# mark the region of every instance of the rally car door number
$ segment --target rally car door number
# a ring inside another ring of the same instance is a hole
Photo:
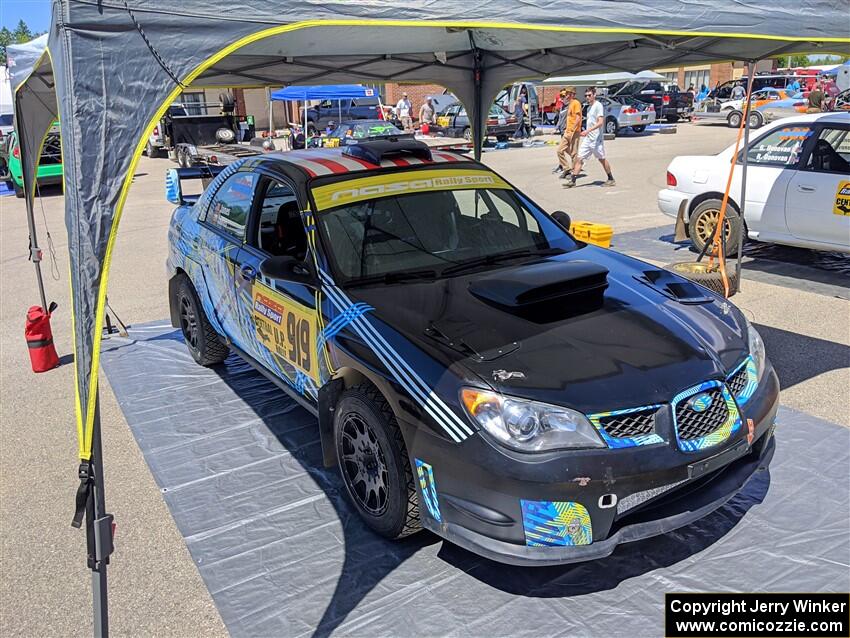
[[[316,343],[317,323],[315,310],[279,293],[266,285],[256,282],[252,290],[253,316],[257,340],[267,348],[270,352],[286,361],[315,381],[319,383],[318,358]]]

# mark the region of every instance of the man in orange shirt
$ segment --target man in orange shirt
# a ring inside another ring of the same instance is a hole
[[[571,169],[575,162],[579,145],[582,119],[581,104],[575,97],[576,89],[572,86],[567,86],[564,90],[565,95],[564,100],[567,113],[562,137],[557,148],[557,156],[559,164],[553,172],[560,173],[561,178],[566,178],[570,173]]]

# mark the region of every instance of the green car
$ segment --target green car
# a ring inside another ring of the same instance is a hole
[[[46,136],[37,170],[37,182],[39,186],[46,185],[61,184],[63,179],[63,172],[61,150],[61,142],[58,124],[55,124]],[[16,196],[20,198],[24,197],[22,170],[20,155],[20,147],[18,143],[16,132],[12,131],[7,137],[3,149],[3,156],[0,160],[0,164],[5,162],[5,166],[0,166],[0,174],[5,173],[2,178],[6,183],[7,187],[14,190]]]

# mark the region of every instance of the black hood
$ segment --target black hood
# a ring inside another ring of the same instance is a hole
[[[709,379],[722,379],[746,355],[746,335],[741,314],[725,301],[695,288],[703,298],[683,303],[665,292],[643,273],[657,270],[653,266],[610,251],[587,246],[573,252],[537,262],[427,282],[405,283],[390,286],[351,288],[350,295],[373,306],[377,316],[445,365],[460,364],[502,393],[568,406],[589,413],[670,401],[679,391]],[[607,285],[595,301],[569,296],[546,300],[530,312],[520,312],[472,293],[485,278],[508,276],[542,264],[580,261],[594,263],[607,270]]]

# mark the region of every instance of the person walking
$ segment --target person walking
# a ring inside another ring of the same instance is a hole
[[[605,156],[603,130],[605,119],[604,107],[601,102],[596,100],[596,87],[589,87],[585,94],[588,105],[586,128],[581,133],[581,141],[576,160],[573,164],[569,179],[565,185],[569,188],[576,186],[576,178],[580,174],[584,162],[592,156],[596,157],[606,172],[607,180],[602,185],[607,186],[616,186],[610,165]]]
[[[708,87],[704,83],[695,99],[696,102],[700,102],[706,99],[709,93]]]
[[[517,128],[513,136],[515,140],[530,137],[530,129],[528,124],[529,120],[528,113],[528,100],[526,87],[522,86],[514,104],[514,114],[517,119]]]
[[[398,116],[402,124],[402,126],[405,132],[410,132],[412,129],[412,105],[406,92],[404,92],[401,99],[398,102],[396,106]]]
[[[575,97],[576,90],[574,86],[567,86],[564,90],[564,110],[566,114],[563,126],[563,132],[556,151],[558,163],[552,173],[560,173],[560,178],[566,178],[576,161],[581,131],[582,116],[580,103]]]
[[[426,98],[419,111],[419,123],[420,129],[424,123],[429,128],[434,122],[434,109],[430,98]]]

